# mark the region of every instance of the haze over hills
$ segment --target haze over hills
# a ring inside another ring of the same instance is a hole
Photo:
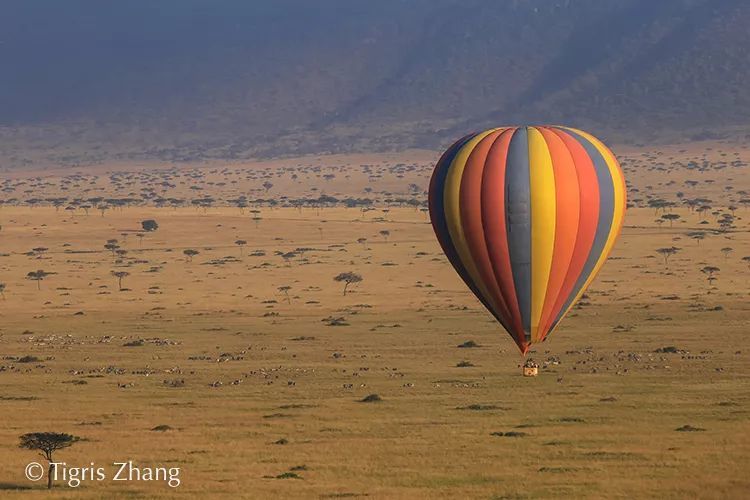
[[[5,0],[0,17],[0,160],[5,168],[43,163],[74,164],[118,160],[198,161],[212,158],[233,159],[327,152],[370,151],[439,146],[468,131],[497,124],[555,122],[592,129],[611,142],[674,140],[747,133],[750,71],[750,4],[743,0],[411,0],[407,1],[293,0],[253,1],[209,0],[101,2],[92,0]]]

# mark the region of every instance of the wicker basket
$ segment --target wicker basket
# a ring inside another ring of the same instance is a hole
[[[523,376],[526,377],[536,377],[538,374],[538,367],[534,366],[524,366],[523,369]]]

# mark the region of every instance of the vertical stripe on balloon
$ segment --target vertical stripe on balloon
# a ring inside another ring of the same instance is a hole
[[[508,150],[506,166],[505,188],[506,208],[506,226],[512,273],[526,342],[531,342],[531,204],[529,166],[528,132],[526,128],[519,128],[512,137]]]
[[[556,211],[556,196],[554,172],[549,149],[541,133],[535,128],[529,127],[528,132],[529,154],[529,167],[531,202],[531,249],[532,255],[531,266],[531,337],[533,342],[538,342],[543,333],[540,335],[539,327],[545,300],[552,263],[555,239]]]

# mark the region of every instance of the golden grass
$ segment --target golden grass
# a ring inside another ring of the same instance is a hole
[[[0,405],[0,480],[3,498],[42,496],[46,491],[23,478],[23,467],[36,455],[16,447],[20,433],[48,430],[73,433],[86,439],[57,455],[70,465],[105,465],[117,460],[181,467],[182,485],[174,491],[162,483],[85,483],[75,491],[57,486],[74,498],[199,496],[203,497],[292,498],[571,498],[742,498],[750,490],[748,416],[748,266],[739,259],[750,250],[747,219],[732,233],[710,235],[699,245],[685,236],[699,222],[699,216],[677,209],[686,222],[655,227],[653,209],[631,209],[615,252],[592,287],[586,306],[576,309],[547,342],[530,354],[543,365],[538,378],[522,378],[515,346],[464,287],[440,253],[424,213],[403,207],[363,214],[357,209],[263,209],[259,225],[235,208],[210,209],[133,207],[85,216],[47,208],[1,207],[0,281],[8,284],[4,300],[0,298]],[[365,278],[344,297],[333,277],[343,271],[356,271]],[[139,242],[132,231],[146,218],[156,218],[161,227]],[[102,245],[113,237],[129,252],[119,265]],[[654,249],[672,245],[682,248],[666,268]],[[699,269],[709,264],[722,268],[712,289]],[[55,272],[38,286],[24,276],[37,268]],[[120,292],[111,270],[130,271]],[[273,252],[307,248],[288,262]],[[326,326],[328,317],[343,317],[347,326]],[[188,248],[200,251],[190,264],[181,251]],[[373,392],[384,399],[378,403],[359,402]],[[24,254],[36,246],[49,248],[41,256]],[[655,353],[667,345],[690,353]],[[736,250],[726,260],[719,249],[729,245]],[[300,479],[275,478],[293,469]],[[278,287],[290,286],[290,305]],[[171,387],[163,381],[184,380],[184,387]],[[39,362],[19,363],[22,356],[36,356]],[[684,424],[704,431],[677,432]],[[170,425],[170,432],[151,431],[158,425]],[[241,254],[234,240],[248,240]],[[480,347],[457,348],[470,339]],[[144,346],[123,346],[142,338]],[[13,491],[31,485],[35,491]]]

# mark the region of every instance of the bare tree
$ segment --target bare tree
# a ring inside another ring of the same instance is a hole
[[[343,291],[343,295],[345,296],[347,292],[347,289],[350,284],[355,284],[363,281],[363,277],[357,273],[351,272],[345,272],[339,274],[332,279],[337,282],[343,282],[345,283]]]
[[[47,432],[25,433],[20,438],[19,447],[24,449],[37,450],[49,463],[47,488],[51,489],[52,487],[55,467],[54,463],[53,453],[58,450],[72,446],[76,442],[80,440],[80,437],[64,433]]]

